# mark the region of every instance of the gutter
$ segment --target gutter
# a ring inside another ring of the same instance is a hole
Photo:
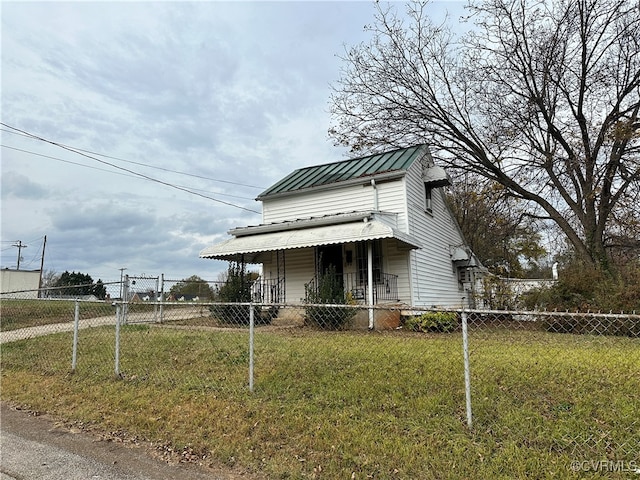
[[[333,225],[347,223],[352,223],[356,221],[365,221],[372,218],[375,212],[371,211],[365,211],[361,212],[355,212],[347,214],[323,216],[324,217],[312,217],[305,219],[286,222],[235,228],[228,231],[229,234],[238,237],[247,236],[257,234],[278,232],[329,225]]]

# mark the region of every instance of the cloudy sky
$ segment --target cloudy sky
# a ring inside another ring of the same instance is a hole
[[[51,2],[1,2],[1,122],[1,166],[1,268],[16,268],[18,240],[28,247],[22,250],[21,269],[39,269],[44,235],[47,239],[44,268],[55,272],[78,271],[106,281],[119,280],[121,267],[131,275],[161,275],[174,280],[196,275],[214,281],[227,264],[198,258],[198,253],[207,245],[227,239],[230,228],[261,223],[261,204],[253,199],[263,190],[296,168],[343,159],[346,150],[333,146],[327,135],[330,85],[338,79],[343,49],[369,39],[363,27],[372,22],[375,9],[370,1],[344,2]],[[449,0],[432,4],[433,17],[441,18],[447,10],[456,19],[462,12],[462,2]]]

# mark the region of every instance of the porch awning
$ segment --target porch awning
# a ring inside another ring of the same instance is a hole
[[[330,225],[308,228],[242,236],[232,238],[226,241],[203,249],[200,253],[199,257],[226,260],[235,260],[241,254],[245,254],[245,261],[251,263],[256,261],[257,254],[265,252],[318,246],[388,238],[394,238],[409,249],[420,248],[419,242],[406,233],[399,231],[380,221],[373,220],[371,221]]]

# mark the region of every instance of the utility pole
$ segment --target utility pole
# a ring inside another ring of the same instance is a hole
[[[18,248],[17,265],[17,266],[16,270],[19,270],[21,257],[21,251],[22,249],[27,247],[27,245],[24,245],[19,239],[15,244],[11,245]]]
[[[41,296],[42,291],[41,290],[43,286],[42,284],[43,280],[43,272],[45,253],[46,244],[47,240],[47,236],[45,235],[44,237],[43,244],[41,260],[40,266],[40,270],[39,287],[38,298],[42,297]]]

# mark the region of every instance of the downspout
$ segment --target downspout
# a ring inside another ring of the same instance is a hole
[[[374,211],[378,211],[378,195],[377,186],[375,181],[372,177],[371,181],[371,185],[373,188],[373,195]]]
[[[368,326],[369,330],[374,330],[374,313],[373,306],[374,302],[373,291],[373,250],[372,241],[367,241],[367,280],[369,305],[368,314]],[[378,212],[378,194],[375,179],[371,178],[371,185],[373,189],[373,202],[374,211]],[[367,222],[368,218],[365,218],[365,222]]]
[[[368,241],[367,244],[368,249],[367,254],[367,274],[368,288],[369,308],[368,313],[369,323],[368,330],[374,330],[374,314],[373,305],[374,301],[373,292],[373,252],[372,241]]]

